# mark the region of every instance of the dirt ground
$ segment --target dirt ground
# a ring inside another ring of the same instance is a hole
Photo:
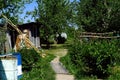
[[[61,74],[57,74],[56,76],[56,80],[74,80],[74,76],[72,75]]]

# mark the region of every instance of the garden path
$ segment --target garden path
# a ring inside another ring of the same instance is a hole
[[[67,49],[62,49],[57,52],[55,53],[57,54],[59,54],[55,56],[58,56],[53,60],[51,61],[51,65],[56,74],[56,80],[74,80],[74,76],[69,74],[69,73],[62,64],[59,60],[61,56],[62,57],[65,56],[67,53]],[[62,55],[58,55],[60,54],[62,54]]]

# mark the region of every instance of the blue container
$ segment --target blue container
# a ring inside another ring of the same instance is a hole
[[[16,57],[9,55],[0,55],[0,80],[18,80],[17,77],[17,62],[18,62],[16,58]]]
[[[18,80],[22,77],[22,65],[21,54],[19,53],[14,53],[13,56],[15,56],[17,59],[17,70]]]

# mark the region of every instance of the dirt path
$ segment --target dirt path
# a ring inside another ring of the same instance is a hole
[[[56,52],[56,55],[58,55],[55,59],[51,61],[51,65],[56,74],[56,80],[74,80],[74,76],[69,74],[68,70],[65,69],[65,67],[63,67],[62,63],[59,61],[60,57],[65,56],[67,53],[67,49],[63,49],[59,50],[59,52]],[[61,55],[59,57],[59,54],[63,54]]]
[[[74,76],[72,75],[61,74],[57,74],[56,76],[56,80],[74,80]]]

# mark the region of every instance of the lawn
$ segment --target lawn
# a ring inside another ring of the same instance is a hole
[[[44,47],[43,52],[47,54],[51,54],[57,56],[62,57],[66,55],[68,50],[67,51],[67,46],[70,46],[66,44],[52,44],[50,48],[49,49],[45,49]]]

